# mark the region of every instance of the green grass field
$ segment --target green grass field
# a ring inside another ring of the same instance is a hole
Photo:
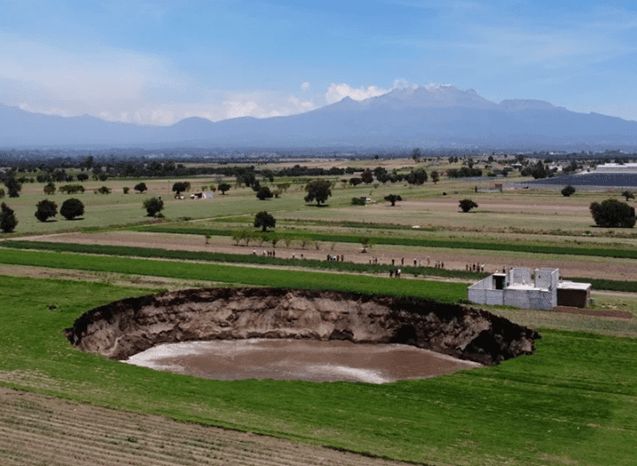
[[[421,464],[452,465],[634,465],[637,439],[637,322],[624,320],[500,308],[491,311],[541,331],[536,354],[510,360],[496,367],[474,369],[432,379],[399,382],[383,385],[262,380],[223,382],[153,371],[79,352],[65,340],[62,331],[87,310],[122,298],[156,292],[149,289],[83,281],[79,272],[80,282],[0,276],[0,384],[113,408],[164,415],[180,420],[255,432]],[[635,259],[635,230],[594,228],[588,208],[591,202],[621,196],[617,193],[578,192],[566,199],[558,191],[506,190],[502,193],[475,193],[475,180],[446,180],[414,187],[407,184],[347,187],[338,181],[326,208],[305,204],[302,179],[276,200],[258,201],[250,188],[234,189],[209,201],[173,199],[170,189],[174,180],[114,180],[85,182],[87,193],[73,196],[85,202],[86,214],[82,220],[38,222],[34,216],[36,202],[47,197],[61,205],[68,195],[43,196],[43,183],[25,184],[19,199],[2,199],[15,210],[19,223],[15,234],[0,234],[0,240],[78,230],[97,231],[120,228],[202,235],[208,230],[224,235],[234,228],[250,225],[255,213],[265,209],[277,218],[277,233],[284,235],[313,235],[322,242],[357,242],[366,235],[383,244],[438,247],[441,251],[472,248],[498,257],[521,253],[534,258],[540,266],[556,256],[588,261],[603,270],[621,262],[627,268]],[[164,277],[190,283],[212,282],[230,286],[272,286],[414,296],[455,303],[466,298],[466,284],[438,281],[394,279],[370,275],[367,264],[346,274],[315,270],[310,262],[304,270],[272,269],[258,266],[286,266],[261,257],[234,258],[141,248],[22,242],[14,247],[54,249],[48,252],[0,247],[0,264],[130,276]],[[636,294],[596,295],[595,309],[637,309]],[[157,194],[165,198],[164,222],[148,227],[142,200]],[[637,269],[626,281],[596,281],[593,287],[635,292]],[[413,161],[341,161],[339,164],[372,168],[378,165],[413,167]],[[458,212],[458,199],[471,197],[480,207],[467,214]],[[144,194],[123,194],[123,186],[133,187],[138,181],[145,181],[150,190]],[[194,191],[217,182],[211,177],[190,180]],[[365,207],[351,206],[351,197],[369,196],[374,201]],[[391,208],[382,198],[389,194],[399,194],[406,200]],[[95,195],[92,190],[105,184],[114,191],[109,195]],[[479,182],[481,188],[508,179]]]
[[[144,290],[78,282],[3,277],[0,288],[3,299],[0,324],[4,330],[0,339],[0,383],[9,387],[24,388],[65,398],[127,410],[163,414],[176,419],[252,431],[371,454],[429,464],[487,464],[542,465],[546,464],[633,465],[634,444],[637,439],[637,372],[632,361],[637,350],[637,340],[543,329],[536,355],[510,360],[497,367],[475,369],[437,378],[381,385],[260,380],[221,382],[165,373],[127,365],[75,350],[64,338],[61,331],[88,309],[123,297],[144,294]]]

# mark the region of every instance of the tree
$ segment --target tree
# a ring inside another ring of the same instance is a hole
[[[430,173],[431,178],[435,185],[439,180],[440,176],[440,175],[438,171],[435,170]]]
[[[425,170],[421,168],[413,170],[408,174],[406,179],[409,184],[416,184],[420,185],[426,183],[428,176]]]
[[[373,182],[374,178],[373,174],[371,170],[367,169],[362,173],[361,178],[364,183],[369,184]]]
[[[391,203],[392,208],[393,207],[397,201],[402,201],[402,197],[399,195],[390,194],[390,195],[384,197],[385,200]]]
[[[5,182],[5,186],[7,187],[8,196],[11,198],[15,198],[19,197],[19,193],[21,189],[21,185],[12,175],[7,178]]]
[[[36,209],[35,216],[38,220],[42,222],[46,222],[50,217],[54,217],[57,213],[57,204],[54,202],[47,199],[44,199],[37,204]]]
[[[268,228],[274,228],[276,221],[272,215],[265,211],[261,211],[255,215],[254,224],[254,228],[262,228],[262,232],[266,232]]]
[[[468,212],[474,208],[478,208],[478,204],[473,201],[470,199],[464,199],[459,201],[459,206],[464,213]]]
[[[573,186],[569,185],[568,185],[561,190],[561,194],[565,197],[569,197],[570,196],[576,192],[576,190]]]
[[[88,174],[84,173],[79,173],[76,178],[77,178],[78,181],[84,181],[88,180],[89,176]]]
[[[542,161],[538,161],[535,165],[531,170],[530,172],[531,176],[535,179],[542,179],[547,177],[548,175],[547,171],[544,165],[543,165]]]
[[[182,193],[180,192],[188,191],[190,188],[190,183],[188,182],[177,182],[173,184],[172,191],[176,193],[175,195],[178,196]]]
[[[18,223],[18,221],[13,210],[4,203],[0,205],[1,210],[0,213],[0,229],[5,233],[9,233],[13,232]]]
[[[0,189],[0,198],[4,198],[5,196],[5,190],[1,188]]]
[[[164,209],[164,201],[156,197],[147,199],[143,201],[143,206],[146,210],[149,217],[153,217]]]
[[[258,191],[256,195],[256,197],[260,200],[264,200],[269,199],[273,197],[273,194],[267,185],[266,187],[261,187]]]
[[[615,199],[607,199],[600,203],[596,202],[590,204],[590,211],[597,226],[610,228],[613,227],[632,228],[635,224],[635,209],[627,204]]]
[[[231,187],[231,185],[227,183],[220,183],[218,186],[218,190],[221,191],[222,195],[225,195],[225,192],[229,190]]]
[[[362,183],[363,182],[362,178],[358,177],[353,177],[349,179],[349,184],[353,186],[356,186]]]
[[[416,148],[412,150],[411,155],[411,156],[415,162],[418,162],[420,159],[422,155],[420,148]]]
[[[140,182],[134,186],[134,190],[140,193],[142,193],[148,190],[148,189],[145,183],[144,182]]]
[[[621,192],[623,193],[621,194],[626,200],[627,202],[629,199],[633,199],[635,198],[634,194],[630,191],[626,190],[628,191]]]
[[[124,194],[128,194],[130,190],[130,188],[128,187],[123,187],[123,192]]]
[[[307,183],[304,190],[309,193],[304,197],[305,202],[311,202],[315,200],[318,206],[326,202],[329,196],[331,196],[331,183],[327,180],[315,180]]]
[[[71,220],[77,217],[83,216],[84,212],[84,206],[82,202],[78,199],[74,198],[69,199],[65,200],[60,209],[60,214],[66,218],[67,220]]]
[[[111,193],[111,189],[106,186],[103,186],[93,191],[97,194],[109,194]]]
[[[43,189],[44,193],[48,195],[51,195],[55,193],[56,192],[56,188],[55,184],[51,181],[47,183]]]

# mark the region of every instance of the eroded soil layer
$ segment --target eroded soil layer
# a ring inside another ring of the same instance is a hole
[[[101,354],[109,358],[121,360],[159,344],[200,340],[261,338],[285,338],[323,340],[347,340],[357,343],[402,343],[489,365],[524,354],[533,354],[535,339],[540,338],[539,333],[482,310],[417,298],[405,298],[330,291],[296,290],[273,288],[215,288],[211,289],[193,289],[126,299],[108,304],[89,311],[76,320],[73,327],[65,330],[66,337],[81,350]]]

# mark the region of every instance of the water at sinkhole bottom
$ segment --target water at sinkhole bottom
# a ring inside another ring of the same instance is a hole
[[[402,380],[431,377],[477,366],[474,362],[461,360],[442,354],[402,344],[357,344],[347,341],[290,340],[282,339],[248,339],[238,340],[197,341],[159,345],[131,357],[124,362],[154,369],[218,380],[263,379],[290,380],[301,380],[317,382],[339,381],[377,383],[386,383]]]

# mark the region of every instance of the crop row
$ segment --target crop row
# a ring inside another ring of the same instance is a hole
[[[285,288],[325,289],[405,296],[416,296],[448,302],[458,302],[466,297],[466,284],[450,283],[433,281],[394,279],[351,274],[346,276],[319,272],[282,270],[199,263],[106,256],[101,256],[98,261],[92,256],[84,254],[16,250],[4,248],[0,257],[0,263],[46,267],[142,275],[159,276],[182,279],[214,281],[227,283]]]

